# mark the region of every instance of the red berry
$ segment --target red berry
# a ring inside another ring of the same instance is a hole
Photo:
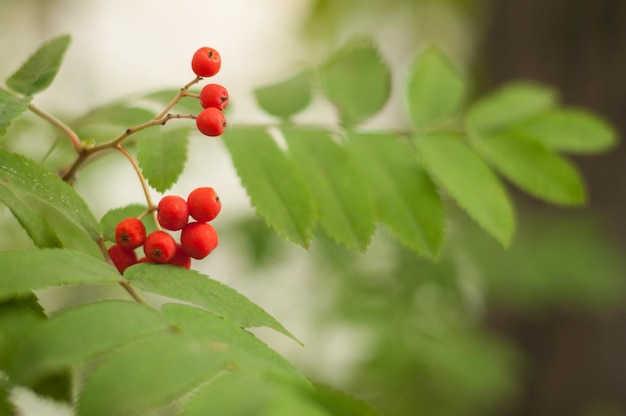
[[[117,244],[113,244],[108,250],[108,253],[113,263],[121,275],[129,267],[137,263],[138,262],[136,254],[133,250],[128,250]]]
[[[198,259],[206,258],[218,245],[218,236],[216,231],[210,223],[198,222],[192,222],[183,228],[180,239],[181,239],[181,244],[186,253],[193,258]]]
[[[188,255],[180,244],[177,243],[176,252],[173,258],[166,263],[168,264],[183,267],[190,270],[191,264],[191,257]]]
[[[134,218],[127,218],[118,223],[115,230],[115,237],[117,245],[118,245],[127,250],[132,250],[140,246],[144,243],[146,236],[146,230],[144,225],[140,219],[132,217]]]
[[[147,258],[157,263],[166,263],[173,258],[176,252],[176,243],[173,237],[169,234],[163,231],[157,230],[148,235],[144,244],[144,252]]]
[[[225,116],[222,111],[214,107],[209,107],[200,112],[196,118],[196,126],[200,132],[208,136],[218,136],[223,133],[227,125]]]
[[[215,49],[207,47],[202,47],[194,53],[191,64],[193,72],[200,77],[210,77],[218,73],[221,67],[221,58],[219,53]]]
[[[187,203],[183,198],[174,195],[170,195],[162,198],[158,205],[157,212],[157,220],[162,227],[168,230],[180,230],[188,223],[189,211]]]
[[[221,202],[217,194],[213,188],[209,187],[202,187],[194,190],[188,196],[187,202],[189,209],[189,213],[193,218],[199,222],[207,222],[213,220],[219,213],[221,209]]]
[[[227,89],[221,85],[217,84],[207,84],[201,89],[199,96],[200,103],[203,108],[214,107],[223,110],[227,107],[229,99],[229,95]]]

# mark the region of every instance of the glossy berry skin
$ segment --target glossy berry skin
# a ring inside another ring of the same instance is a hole
[[[222,111],[214,107],[208,107],[199,113],[196,119],[196,125],[199,131],[205,135],[210,136],[218,136],[223,133],[227,125],[225,116]]]
[[[162,198],[159,203],[157,209],[157,219],[160,225],[165,229],[174,231],[182,229],[188,222],[189,216],[189,211],[187,202],[181,197],[173,195],[169,195]]]
[[[215,49],[208,47],[202,47],[195,52],[192,58],[191,64],[193,72],[200,77],[211,77],[218,73],[221,67],[221,56]]]
[[[180,244],[177,244],[175,256],[171,260],[166,263],[172,265],[187,268],[185,269],[190,269],[191,265],[191,257],[188,255]]]
[[[190,193],[187,199],[187,204],[189,208],[189,213],[197,222],[207,222],[212,220],[218,215],[221,210],[221,202],[215,190],[210,187],[202,187],[194,190]]]
[[[196,259],[202,259],[209,255],[218,245],[218,236],[216,231],[210,223],[198,222],[192,222],[183,228],[180,239],[182,247],[189,256]]]
[[[116,244],[127,250],[132,250],[140,246],[144,243],[146,236],[146,230],[144,225],[140,219],[130,217],[132,218],[127,218],[118,223],[115,230],[115,234]]]
[[[107,250],[110,258],[120,274],[123,274],[126,269],[131,266],[138,262],[137,256],[134,250],[129,250],[125,249],[118,244],[114,244]]]
[[[201,89],[199,96],[199,100],[202,107],[205,108],[214,107],[223,110],[227,107],[229,99],[229,95],[227,89],[221,85],[217,84],[207,84]]]
[[[163,231],[157,230],[148,235],[144,244],[144,252],[146,257],[150,260],[157,263],[166,263],[172,259],[176,252],[176,243],[173,237],[169,234]]]

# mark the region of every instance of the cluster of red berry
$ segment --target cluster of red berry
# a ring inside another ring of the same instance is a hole
[[[118,223],[115,230],[116,243],[108,249],[109,256],[120,273],[132,265],[142,262],[167,264],[190,268],[191,258],[202,259],[209,255],[218,245],[218,238],[216,230],[209,222],[217,216],[221,209],[221,202],[213,187],[202,187],[194,190],[189,194],[187,200],[179,196],[171,195],[163,197],[157,206],[157,219],[160,226],[165,229],[172,231],[180,231],[180,243],[176,242],[173,236],[162,230],[156,230],[147,235],[145,226],[139,218],[127,218]],[[139,259],[135,250],[143,245],[144,257]]]
[[[199,99],[203,109],[196,117],[196,125],[199,131],[208,136],[218,136],[222,134],[227,124],[223,111],[227,107],[229,98],[226,88],[218,84],[207,84],[202,89],[199,95]],[[196,51],[192,58],[191,66],[195,74],[200,77],[211,77],[218,73],[221,67],[221,58],[219,53],[215,49],[207,47],[202,47]]]

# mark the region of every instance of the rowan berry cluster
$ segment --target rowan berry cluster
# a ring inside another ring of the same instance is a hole
[[[191,259],[202,259],[209,255],[218,245],[218,236],[216,230],[209,222],[216,218],[221,209],[221,202],[213,187],[202,187],[194,190],[189,194],[186,200],[180,196],[172,195],[163,197],[157,207],[157,220],[161,228],[171,231],[180,231],[180,243],[178,243],[170,233],[162,230],[156,230],[148,234],[141,219],[133,217],[124,219],[116,225],[115,234],[116,243],[108,249],[109,256],[120,273],[124,272],[126,268],[138,263],[145,262],[175,265],[190,269]],[[139,259],[135,250],[143,246],[144,256]]]
[[[199,95],[200,104],[204,109],[196,116],[196,125],[199,131],[208,136],[218,136],[223,133],[227,125],[225,116],[223,110],[227,107],[229,98],[228,91],[221,85],[213,83],[204,86]],[[215,49],[207,47],[202,47],[196,51],[192,58],[191,66],[195,74],[199,77],[211,77],[218,73],[221,67],[221,58],[219,53]]]

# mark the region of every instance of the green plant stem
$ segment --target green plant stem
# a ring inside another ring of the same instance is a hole
[[[74,149],[77,153],[80,153],[83,147],[80,139],[74,130],[60,120],[48,113],[31,103],[28,105],[28,109],[35,114],[48,122],[60,130],[68,137],[71,142]]]
[[[202,80],[204,78],[198,76],[192,80],[183,87],[182,87],[178,93],[164,109],[161,113],[156,116],[155,119],[161,118],[167,115],[168,113],[180,99],[186,95],[189,88]]]
[[[136,302],[142,304],[147,304],[139,295],[130,284],[127,280],[123,279],[119,281],[119,283]]]

